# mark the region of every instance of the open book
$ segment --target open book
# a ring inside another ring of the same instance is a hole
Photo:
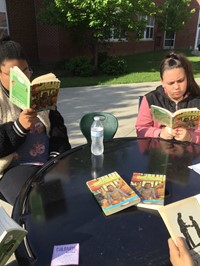
[[[49,73],[45,75],[40,76],[35,78],[31,83],[25,74],[16,66],[10,69],[10,91],[9,93],[10,101],[22,109],[31,108],[31,107],[38,111],[49,109],[56,105],[57,101],[58,94],[60,86],[60,82],[53,73]]]
[[[10,257],[14,252],[21,242],[27,233],[28,232],[24,229],[13,220],[6,212],[3,207],[0,206],[0,266],[4,266]]]
[[[164,175],[159,174],[139,173],[133,173],[130,185],[133,190],[138,194],[141,199],[141,202],[136,206],[138,207],[157,210],[159,208],[164,205],[165,192],[165,188],[166,176]]]
[[[136,204],[140,202],[140,198],[139,197],[122,178],[117,172],[114,172],[107,175],[91,180],[86,183],[88,187],[94,196],[101,207],[105,215],[110,215],[117,212]]]
[[[183,127],[190,129],[195,129],[198,127],[200,120],[200,110],[197,108],[187,108],[178,110],[174,113],[173,114],[168,110],[159,106],[151,105],[151,108],[153,120],[163,125],[165,125],[170,128]]]
[[[176,237],[179,236],[184,237],[185,239],[193,259],[197,261],[199,266],[200,260],[200,194],[197,195],[187,198],[167,205],[162,207],[158,210],[172,238],[176,242]]]

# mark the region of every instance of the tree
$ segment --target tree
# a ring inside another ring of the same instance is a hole
[[[45,24],[56,25],[54,24],[59,24],[67,28],[75,29],[75,32],[78,32],[80,37],[82,31],[84,37],[81,41],[87,41],[87,46],[93,49],[93,53],[95,60],[95,67],[98,63],[98,48],[103,44],[108,44],[108,37],[109,33],[112,28],[119,29],[120,32],[135,33],[134,35],[139,38],[145,29],[146,23],[144,19],[139,20],[138,15],[147,15],[154,14],[155,4],[152,0],[44,0],[44,7],[40,12],[38,16],[39,20]]]
[[[164,0],[163,5],[158,7],[158,9],[156,13],[156,20],[159,27],[162,31],[166,31],[167,32],[172,36],[177,32],[181,30],[185,25],[191,17],[192,15],[195,11],[195,9],[190,9],[191,0]]]

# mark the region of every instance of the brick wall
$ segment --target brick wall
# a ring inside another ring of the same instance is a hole
[[[197,29],[197,25],[199,13],[199,10],[200,0],[194,0],[196,1],[192,1],[192,5],[191,6],[196,9],[196,11],[192,16],[190,20],[185,26],[183,30],[179,31],[176,35],[175,47],[180,49],[181,48],[187,49],[191,48],[194,49],[196,33]]]
[[[18,0],[7,1],[6,2],[7,6],[9,25],[11,36],[14,40],[18,41],[22,44],[31,60],[32,64],[49,64],[59,62],[72,57],[85,54],[91,55],[90,51],[84,48],[82,44],[73,40],[72,35],[68,29],[68,31],[59,26],[45,26],[36,21],[36,16],[41,6],[42,0],[26,0],[22,2]],[[138,41],[140,42],[133,41],[113,43],[109,45],[108,52],[112,55],[126,55],[146,51],[152,51],[155,49],[163,49],[163,32],[157,32],[157,36],[155,41]],[[178,32],[176,36],[175,48],[187,48],[194,47],[197,27],[198,15],[200,0],[192,0],[192,7],[196,7],[197,11],[182,31]],[[163,0],[156,0],[155,2],[161,4]]]
[[[21,1],[17,0],[7,1],[9,0],[6,1],[8,16],[8,20],[10,32],[10,35],[12,39],[20,43],[24,48],[29,59],[30,59],[31,63],[37,63],[38,61],[38,51],[37,44],[36,25],[35,14],[34,5],[34,1],[30,0]]]

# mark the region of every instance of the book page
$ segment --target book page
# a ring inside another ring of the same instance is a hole
[[[200,206],[198,201],[196,197],[190,197],[185,199],[184,199],[162,207],[158,210],[173,240],[176,242],[175,238],[178,236],[186,238],[185,239],[191,254],[196,257],[196,254],[200,255]]]
[[[0,207],[0,234],[1,236],[3,232],[11,229],[17,229],[21,230],[22,228],[7,214],[3,207]]]
[[[52,73],[47,73],[49,74],[42,75],[34,79],[33,80],[31,83],[31,85],[38,84],[38,83],[51,82],[59,81],[59,79]]]
[[[0,207],[0,265],[4,265],[19,245],[27,233],[27,231],[25,230],[11,218],[3,208],[4,207]]]
[[[153,120],[162,125],[168,126],[168,127],[172,128],[172,115],[170,111],[164,108],[158,106],[152,105],[151,104],[151,108],[152,116]]]

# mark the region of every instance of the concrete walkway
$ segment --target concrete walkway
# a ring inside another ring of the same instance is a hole
[[[140,83],[120,85],[104,86],[92,86],[68,88],[64,88],[60,90],[58,102],[58,109],[63,116],[68,130],[68,135],[72,147],[87,143],[81,132],[79,127],[79,123],[82,116],[88,112],[99,111],[111,112],[113,114],[118,118],[119,127],[115,137],[125,137],[136,136],[135,127],[135,122],[137,117],[138,107],[138,97],[156,88],[161,82],[154,82],[150,83]],[[0,203],[11,216],[12,208],[13,207],[1,201]],[[8,260],[7,266],[17,266],[14,255]],[[198,84],[200,84],[200,79],[197,79]]]
[[[67,127],[70,141],[72,147],[86,143],[86,141],[82,134],[80,130],[79,125],[80,120],[83,115],[89,112],[98,111],[102,111],[109,112],[115,115],[118,119],[119,123],[119,127],[115,137],[120,137],[135,136],[135,121],[137,116],[138,106],[138,97],[150,91],[160,84],[159,82],[152,82],[154,83],[149,83],[127,84],[123,85],[101,86],[79,87],[63,89],[60,90],[58,105],[58,109],[64,117],[65,123]]]

